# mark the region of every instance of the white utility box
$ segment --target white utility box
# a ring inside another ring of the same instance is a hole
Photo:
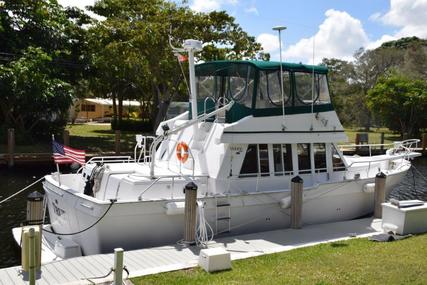
[[[57,239],[55,242],[54,247],[54,251],[57,256],[63,259],[67,259],[69,258],[81,256],[81,249],[79,245],[73,241],[74,240],[63,238],[65,239]]]
[[[231,269],[231,262],[230,253],[226,251],[224,247],[217,247],[219,248],[201,249],[199,257],[199,264],[204,270],[208,272],[212,272],[224,270]]]
[[[427,232],[427,202],[420,205],[408,207],[399,207],[390,203],[382,203],[382,225],[383,229],[392,231],[400,235],[412,234],[421,233]]]

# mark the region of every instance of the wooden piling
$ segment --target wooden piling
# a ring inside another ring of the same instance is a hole
[[[422,151],[424,152],[426,150],[427,146],[427,133],[423,133],[422,138]]]
[[[64,130],[63,133],[63,142],[65,146],[69,146],[70,145],[69,136],[69,132],[68,130]]]
[[[382,205],[385,201],[385,195],[386,175],[382,172],[381,172],[376,175],[375,179],[374,208],[374,218],[382,218]]]
[[[13,167],[14,165],[14,160],[15,142],[15,133],[13,128],[9,128],[8,131],[8,165],[9,167]]]
[[[121,132],[120,130],[116,130],[115,133],[115,151],[116,155],[120,155],[120,140]]]
[[[190,182],[185,185],[184,189],[185,197],[185,213],[184,217],[185,221],[184,236],[184,242],[187,244],[194,244],[195,242],[196,223],[197,201],[197,191],[198,187],[194,182]]]
[[[381,132],[380,142],[381,146],[381,151],[385,150],[384,149],[385,134],[384,132]]]
[[[34,228],[30,228],[29,231],[29,283],[30,285],[34,285],[35,284],[36,274],[36,245],[35,232]]]
[[[302,226],[302,215],[303,193],[303,180],[301,177],[297,176],[291,179],[291,228],[296,229],[300,229]]]
[[[115,248],[114,251],[114,276],[113,285],[122,285],[123,283],[123,267],[124,261],[123,263],[124,255],[124,250],[121,248]]]

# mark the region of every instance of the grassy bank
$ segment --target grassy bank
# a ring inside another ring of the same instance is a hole
[[[388,243],[376,243],[363,239],[355,239],[303,248],[276,254],[266,255],[232,262],[233,270],[210,274],[198,268],[135,278],[131,281],[136,285],[145,284],[288,284],[427,284],[427,234],[426,234],[399,241]]]

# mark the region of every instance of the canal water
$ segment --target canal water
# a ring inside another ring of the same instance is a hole
[[[20,250],[13,239],[11,229],[20,225],[26,218],[26,196],[31,192],[37,190],[42,192],[42,187],[40,183],[37,185],[0,206],[0,268],[12,266],[20,264]],[[26,167],[16,167],[12,169],[4,168],[0,168],[0,201],[48,173],[55,171],[54,166],[28,166]],[[415,159],[413,168],[406,175],[403,181],[398,185],[394,189],[390,194],[391,198],[410,199],[418,199],[427,201],[427,157]]]

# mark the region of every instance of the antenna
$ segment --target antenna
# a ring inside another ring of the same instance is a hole
[[[312,61],[312,96],[311,111],[312,115],[314,112],[314,107],[315,89],[315,37],[313,37],[313,42]],[[313,131],[314,123],[314,117],[312,116],[311,126],[310,131]]]
[[[280,55],[279,53],[280,61],[280,84],[281,88],[282,106],[282,118],[283,120],[282,125],[282,129],[285,130],[285,105],[284,96],[283,77],[282,58],[282,54],[281,35],[281,31],[288,29],[284,26],[277,26],[273,27],[273,30],[278,31],[279,39],[279,49]]]

